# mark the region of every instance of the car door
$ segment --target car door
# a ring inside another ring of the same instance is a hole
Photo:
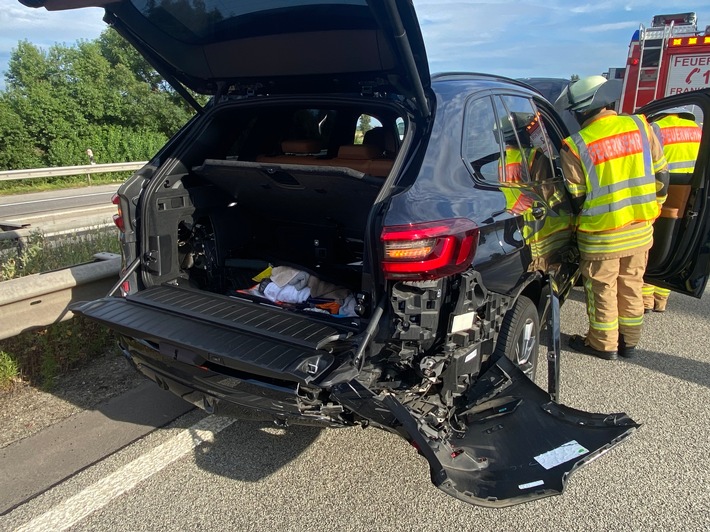
[[[646,116],[651,123],[665,113],[680,109],[693,114],[701,136],[698,154],[692,169],[679,169],[672,170],[668,198],[663,206],[661,214],[654,224],[654,245],[650,252],[645,281],[656,286],[699,298],[703,294],[710,272],[710,164],[710,89],[705,89],[661,99],[641,108],[638,112]],[[693,133],[679,131],[669,142],[685,142],[698,140]]]
[[[553,265],[565,280],[571,276],[568,257],[572,246],[572,215],[562,176],[555,169],[559,166],[558,153],[550,137],[551,114],[543,114],[528,94],[502,93],[473,98],[467,103],[463,151],[463,157],[476,181],[484,185],[498,188],[505,203],[493,213],[501,247],[505,255],[506,270],[517,274],[485,280],[492,289],[507,293],[519,285],[521,277],[537,271],[547,272]]]

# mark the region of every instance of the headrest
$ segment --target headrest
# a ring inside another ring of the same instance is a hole
[[[315,154],[321,152],[321,143],[317,140],[307,140],[288,140],[282,141],[281,146],[282,152],[286,154]]]
[[[362,144],[364,145],[344,145],[339,148],[338,154],[338,158],[342,159],[359,160],[368,160],[377,158],[381,153],[377,146]]]
[[[393,155],[397,150],[396,140],[393,137],[390,131],[381,126],[377,126],[365,132],[363,139],[363,144],[377,146],[381,152],[387,152]]]

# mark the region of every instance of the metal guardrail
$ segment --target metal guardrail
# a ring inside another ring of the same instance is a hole
[[[71,303],[99,298],[105,296],[118,279],[121,257],[110,253],[98,253],[95,262],[77,265],[51,272],[37,274],[0,282],[0,340],[14,336],[24,331],[43,327],[72,318],[74,314],[67,309]],[[0,171],[0,181],[19,180],[46,177],[51,177],[138,170],[147,164],[147,161],[137,162],[99,164],[6,171]],[[33,229],[28,227],[11,227],[8,221],[0,234],[0,240],[11,239],[21,240],[29,235]],[[78,231],[74,224],[70,226],[54,228],[56,234]]]
[[[121,261],[120,256],[110,253],[100,253],[95,256],[98,261],[73,266],[52,272],[36,274],[6,281],[0,282],[0,339],[12,337],[24,331],[46,326],[72,318],[74,314],[67,309],[71,303],[104,297],[118,279]]]
[[[114,163],[56,167],[20,170],[0,171],[0,181],[18,180],[35,178],[80,175],[89,175],[95,173],[106,173],[122,171],[132,171],[140,169],[147,164],[147,161],[137,162]]]
[[[79,234],[88,231],[105,228],[115,227],[108,214],[104,221],[96,220],[90,222],[82,221],[78,223],[75,221],[64,223],[53,224],[50,229],[43,229],[39,227],[26,226],[19,229],[0,231],[0,241],[11,240],[22,240],[27,238],[35,232],[41,232],[45,238],[52,238],[68,234]]]

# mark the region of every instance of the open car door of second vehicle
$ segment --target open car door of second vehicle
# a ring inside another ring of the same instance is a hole
[[[647,117],[651,123],[670,113],[680,113],[689,119],[691,115],[698,128],[678,128],[669,142],[696,142],[701,137],[697,158],[694,164],[670,164],[671,174],[668,198],[664,204],[661,214],[654,224],[654,245],[650,252],[645,280],[654,285],[699,298],[703,294],[710,272],[710,210],[708,204],[710,197],[710,123],[706,119],[710,114],[710,90],[706,89],[661,99],[638,110]]]

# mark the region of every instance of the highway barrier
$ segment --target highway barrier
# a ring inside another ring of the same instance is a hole
[[[124,171],[134,171],[139,169],[146,165],[148,161],[132,162],[85,165],[18,170],[0,171],[0,181],[19,180],[35,178],[81,175],[88,175],[96,173],[106,173]]]
[[[95,299],[106,295],[118,279],[121,262],[120,256],[112,253],[97,253],[94,262],[77,265],[51,272],[36,274],[0,282],[0,339],[8,338],[25,331],[57,323],[71,318],[74,314],[67,309],[71,303]]]

